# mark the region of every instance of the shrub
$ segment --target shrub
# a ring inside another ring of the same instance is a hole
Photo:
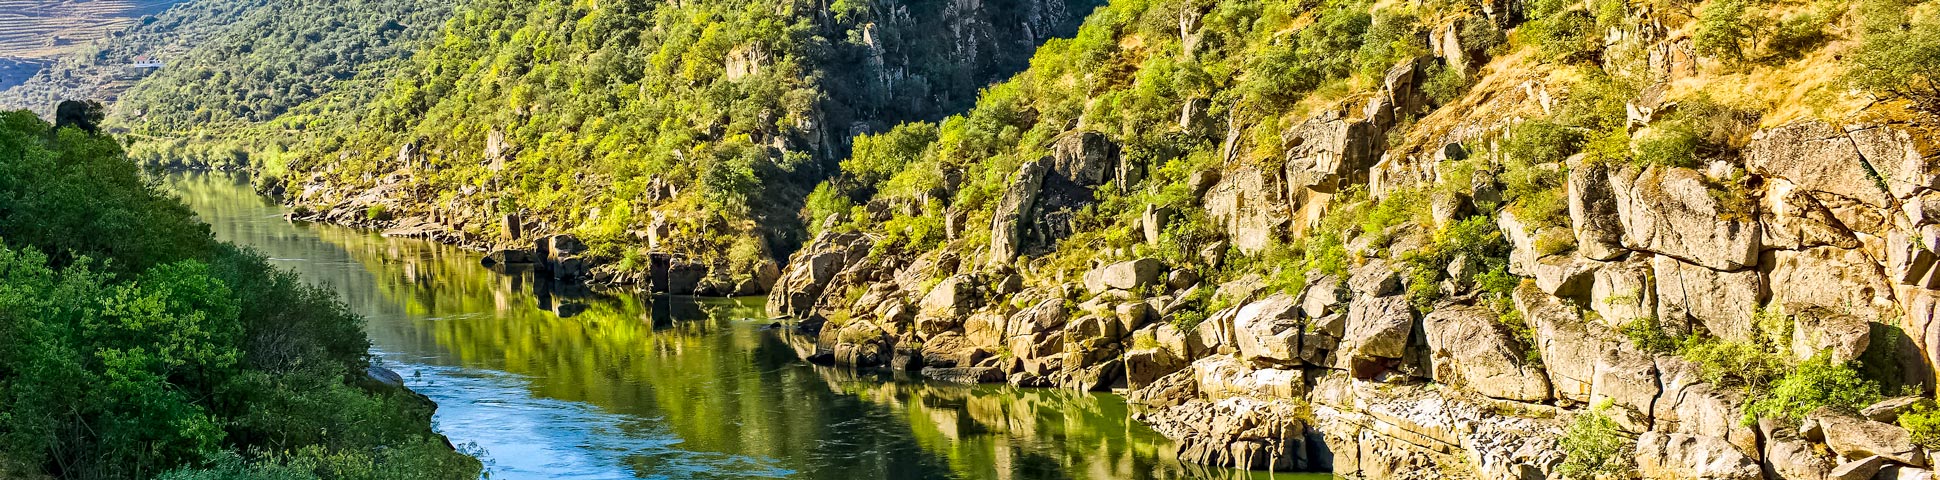
[[[1521,43],[1534,46],[1542,57],[1550,62],[1561,63],[1594,62],[1602,46],[1602,37],[1593,17],[1587,12],[1580,10],[1567,10],[1544,18],[1526,23],[1518,30]]]
[[[1700,55],[1716,57],[1730,64],[1740,64],[1746,59],[1741,43],[1751,38],[1752,29],[1746,22],[1746,10],[1749,5],[1750,0],[1712,0],[1705,3],[1699,12],[1692,45]]]
[[[1603,478],[1626,478],[1635,468],[1634,461],[1635,439],[1621,429],[1607,414],[1612,402],[1605,400],[1588,411],[1577,414],[1567,426],[1558,446],[1563,452],[1564,462],[1557,467],[1557,474],[1563,478],[1578,480],[1587,480]]]
[[[1907,430],[1911,435],[1913,442],[1930,449],[1940,448],[1940,409],[1936,409],[1930,402],[1923,402],[1915,405],[1899,417],[1898,424]]]
[[[1847,78],[1858,87],[1889,98],[1905,98],[1928,110],[1940,110],[1940,64],[1940,21],[1928,19],[1915,22],[1903,29],[1884,30],[1866,33],[1864,41],[1852,58],[1853,66]]]
[[[1680,341],[1664,330],[1658,320],[1654,317],[1644,317],[1625,322],[1619,327],[1619,331],[1632,341],[1637,347],[1651,353],[1660,354],[1672,354],[1677,352]]]
[[[1773,384],[1768,394],[1751,403],[1747,409],[1745,421],[1747,425],[1762,416],[1770,415],[1795,420],[1801,419],[1808,413],[1821,407],[1831,407],[1855,411],[1880,399],[1879,385],[1864,379],[1849,363],[1833,361],[1827,353],[1820,353],[1801,363]]]

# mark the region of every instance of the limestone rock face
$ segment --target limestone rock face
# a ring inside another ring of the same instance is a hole
[[[1281,203],[1279,176],[1267,174],[1256,167],[1246,166],[1221,175],[1217,183],[1205,194],[1204,205],[1209,216],[1223,227],[1234,248],[1247,253],[1257,253],[1266,249],[1275,237],[1277,230],[1289,220],[1289,210]]]
[[[989,263],[993,265],[1005,265],[1015,260],[1022,250],[1024,223],[1031,216],[1045,176],[1050,167],[1043,162],[1027,162],[1021,166],[1004,192],[992,217],[990,254]]]
[[[1855,142],[1842,130],[1822,122],[1810,121],[1790,124],[1756,133],[1744,153],[1747,168],[1754,174],[1787,179],[1805,189],[1833,194],[1879,208],[1888,206],[1889,193],[1873,180],[1866,161]]]
[[[1612,190],[1607,166],[1577,161],[1571,164],[1566,186],[1571,224],[1577,240],[1578,254],[1592,260],[1613,260],[1628,252],[1623,246],[1622,241],[1624,230],[1620,215],[1615,203],[1615,194]]]
[[[770,293],[767,309],[771,316],[804,319],[812,315],[825,290],[838,274],[866,254],[873,245],[873,241],[861,234],[837,233],[832,230],[824,230],[807,246],[793,255]]]
[[[1665,256],[1657,256],[1652,259],[1653,278],[1655,278],[1659,321],[1683,331],[1690,331],[1694,327],[1699,327],[1715,336],[1736,341],[1752,340],[1754,307],[1762,301],[1763,279],[1756,271],[1721,272]]]
[[[1647,251],[1676,258],[1712,269],[1725,271],[1738,270],[1755,265],[1761,244],[1759,225],[1752,216],[1755,212],[1734,211],[1713,195],[1702,174],[1690,169],[1652,166],[1639,172],[1632,170],[1612,171],[1609,177],[1623,231],[1623,245],[1630,249]]]
[[[1711,437],[1680,434],[1665,434],[1653,431],[1644,433],[1638,438],[1636,458],[1641,475],[1646,479],[1666,479],[1760,480],[1764,478],[1758,463],[1721,440]]]
[[[1498,323],[1493,312],[1481,307],[1456,307],[1434,310],[1421,321],[1430,352],[1431,370],[1436,381],[1452,385],[1464,386],[1486,396],[1517,401],[1542,402],[1550,397],[1550,388],[1547,378],[1540,368],[1527,365],[1523,355],[1523,349]]]
[[[1924,450],[1912,443],[1910,435],[1906,430],[1894,425],[1878,422],[1836,411],[1828,407],[1822,407],[1807,415],[1808,422],[1814,422],[1822,428],[1826,445],[1835,452],[1847,458],[1862,458],[1876,455],[1902,464],[1914,466],[1927,466]]]

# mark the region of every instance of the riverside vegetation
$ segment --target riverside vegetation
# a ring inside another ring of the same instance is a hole
[[[1940,432],[1931,401],[1940,346],[1940,166],[1932,133],[1940,93],[1927,66],[1940,56],[1940,5],[1906,0],[1273,1],[1119,0],[1100,6],[1068,2],[909,2],[881,0],[818,4],[479,1],[457,6],[443,27],[359,96],[319,96],[279,114],[228,116],[281,127],[273,151],[246,151],[227,160],[272,174],[261,186],[308,217],[495,250],[495,262],[534,257],[556,276],[688,293],[769,295],[769,312],[794,324],[792,339],[809,362],[912,370],[939,380],[1126,392],[1139,418],[1178,442],[1183,460],[1260,469],[1329,471],[1358,478],[1925,478]],[[188,97],[109,117],[128,126],[202,104]],[[278,123],[298,110],[316,121]]]
[[[399,386],[369,379],[370,361],[361,319],[347,312],[334,297],[267,263],[259,254],[217,241],[187,208],[146,181],[115,140],[71,125],[56,129],[25,110],[0,114],[0,298],[0,439],[0,475],[9,478],[330,478],[361,479],[476,478],[481,466],[428,429],[432,405]]]

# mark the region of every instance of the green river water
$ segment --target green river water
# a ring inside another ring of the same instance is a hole
[[[1180,463],[1170,442],[1132,419],[1120,396],[1042,389],[940,384],[806,364],[764,317],[762,299],[698,299],[550,292],[527,273],[502,274],[480,267],[478,253],[420,240],[392,238],[348,228],[285,221],[281,207],[254,194],[240,176],[185,172],[161,177],[221,238],[258,249],[282,266],[337,291],[352,309],[366,317],[375,356],[440,405],[434,427],[487,464],[489,478],[605,479],[610,478],[789,478],[843,480],[943,478],[990,479],[1197,479],[1264,478],[1314,480],[1327,475],[1247,472]]]

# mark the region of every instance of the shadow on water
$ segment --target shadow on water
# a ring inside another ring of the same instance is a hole
[[[276,262],[336,291],[353,310],[366,316],[375,354],[439,404],[436,428],[484,458],[493,478],[791,478],[840,480],[924,478],[1091,479],[1326,478],[1310,474],[1277,476],[1181,464],[1171,455],[1172,443],[1133,420],[1118,396],[1052,390],[938,384],[806,364],[767,323],[761,299],[688,299],[611,294],[541,281],[525,270],[491,271],[479,265],[477,253],[417,240],[391,238],[339,227],[283,221],[280,207],[253,194],[242,179],[226,175],[189,173],[164,176],[164,183],[184,198],[223,239],[254,247]]]

